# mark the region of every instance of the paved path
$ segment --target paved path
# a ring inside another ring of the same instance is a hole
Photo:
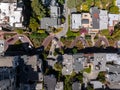
[[[55,36],[51,35],[46,38],[45,39],[42,44],[43,47],[44,45],[44,48],[48,48],[47,47],[54,37]]]

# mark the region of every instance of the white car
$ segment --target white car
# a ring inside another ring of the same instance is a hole
[[[27,47],[32,48],[32,46],[30,45]]]
[[[23,37],[24,36],[19,36],[19,39],[22,39]]]

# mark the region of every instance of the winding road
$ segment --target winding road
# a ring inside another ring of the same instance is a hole
[[[53,39],[58,39],[56,41],[60,48],[64,47],[63,46],[63,43],[54,35],[52,34],[50,35],[46,38],[45,39],[42,44],[43,47],[44,45],[45,50],[47,48],[50,42],[52,42]]]
[[[27,43],[25,42],[29,43],[33,48],[33,45],[29,38],[25,35],[19,34],[15,35],[14,36],[9,38],[6,40],[5,41],[5,46],[4,44],[5,51],[8,49],[9,45],[12,45],[16,43],[16,41],[20,40],[22,43]]]

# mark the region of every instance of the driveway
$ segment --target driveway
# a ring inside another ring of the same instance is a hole
[[[66,18],[63,28],[64,29],[55,35],[59,38],[66,35],[66,34],[68,30],[68,18],[69,10],[67,6],[67,0],[65,0],[64,8],[66,12],[65,13],[65,18]]]

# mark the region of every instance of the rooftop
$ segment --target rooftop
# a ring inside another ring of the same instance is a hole
[[[72,14],[72,18],[71,16],[72,20],[72,23],[71,21],[72,27],[72,29],[79,29],[81,26],[81,14]]]
[[[64,87],[62,86],[64,85],[63,82],[57,82],[55,89],[56,90],[63,90]]]
[[[48,29],[50,27],[58,27],[56,26],[60,24],[59,19],[55,18],[51,18],[47,17],[46,18],[42,18],[41,21],[41,27],[40,25],[41,29]]]
[[[74,71],[77,73],[81,71],[82,69],[83,71],[83,65],[84,57],[82,55],[84,54],[76,54],[74,55],[73,56],[74,60],[73,67]]]
[[[96,89],[101,89],[103,85],[100,81],[90,81],[91,84],[93,84],[93,88]]]
[[[90,10],[90,11],[92,18],[92,23],[93,21],[92,25],[93,27],[91,28],[95,29],[99,29],[99,16],[100,10],[96,7],[92,7]]]
[[[119,8],[120,6],[120,0],[116,0],[116,4]]]
[[[69,55],[65,54],[64,56],[63,54],[63,64],[62,62],[63,66],[62,73],[64,75],[70,75],[72,73],[73,69],[73,60],[74,60],[72,56],[73,55]]]
[[[120,66],[118,65],[107,65],[108,69],[108,73],[109,72],[107,76],[108,77],[108,81],[111,83],[119,83],[120,81]]]
[[[53,76],[44,76],[44,84],[45,90],[55,90],[56,82],[56,78]]]
[[[100,30],[104,29],[108,29],[108,14],[107,10],[100,10],[99,19],[100,17]]]
[[[13,57],[2,57],[1,55],[0,60],[0,67],[13,67]]]
[[[102,53],[94,53],[94,60],[92,61],[94,66],[93,70],[96,71],[106,71],[106,54]]]
[[[43,87],[42,83],[37,83],[36,88],[36,90],[42,90],[43,88]]]
[[[0,22],[1,24],[6,23],[8,24],[6,25],[9,25],[13,27],[17,26],[16,27],[22,27],[22,25],[20,26],[20,23],[21,25],[23,20],[22,13],[22,7],[17,8],[19,7],[17,7],[17,3],[11,2],[11,5],[8,1],[8,3],[2,2],[0,2],[0,12],[1,10],[0,17]],[[14,0],[9,0],[12,1]],[[19,26],[18,24],[19,22]],[[17,25],[16,24],[17,22]]]
[[[58,17],[59,15],[59,8],[56,6],[50,6],[50,13],[51,17]]]
[[[82,19],[82,24],[89,24],[89,19]]]
[[[81,90],[81,84],[77,82],[74,82],[72,85],[72,90]]]
[[[109,18],[109,26],[114,26],[114,24],[115,26],[114,21],[118,21],[119,19],[119,15],[117,14],[108,14]]]
[[[112,61],[116,64],[120,65],[120,55],[116,54],[118,53],[114,53],[108,54],[107,52],[106,57],[106,58],[108,62],[111,61]]]

